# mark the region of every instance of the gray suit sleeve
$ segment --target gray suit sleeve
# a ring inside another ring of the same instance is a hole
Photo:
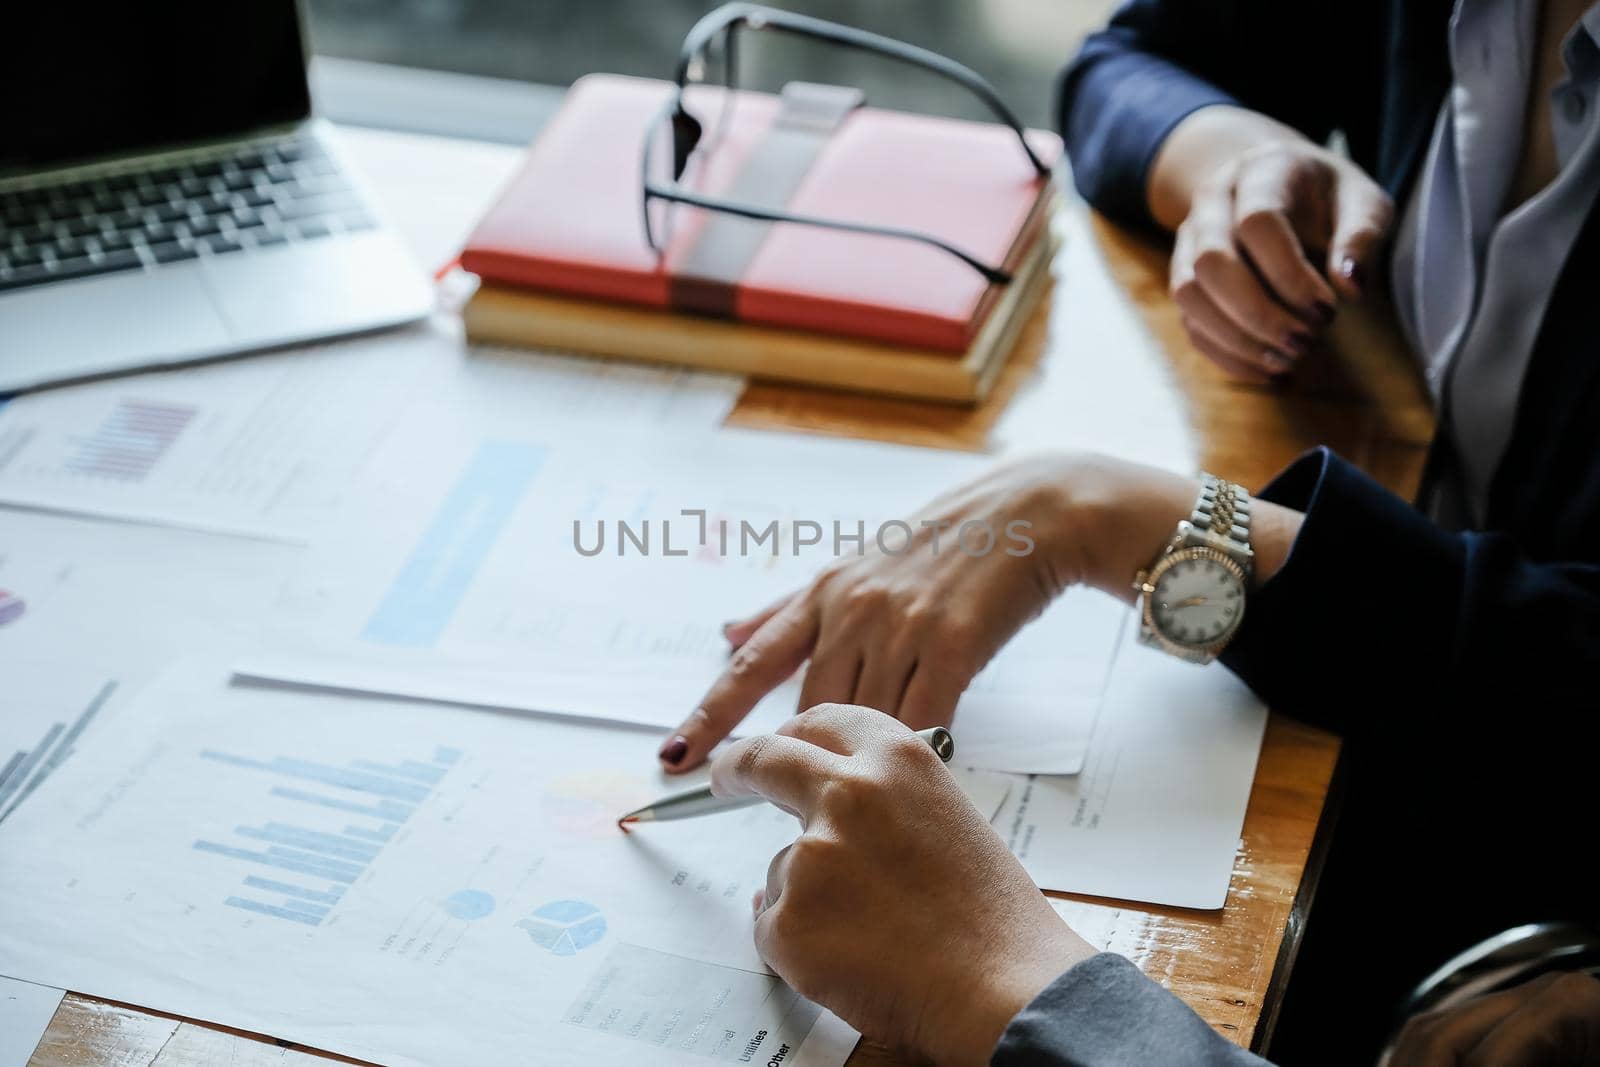
[[[990,1067],[1144,1067],[1157,1063],[1189,1067],[1267,1067],[1267,1062],[1221,1037],[1183,1002],[1145,976],[1126,958],[1103,952],[1071,968],[1043,990],[1006,1028],[993,1054]]]

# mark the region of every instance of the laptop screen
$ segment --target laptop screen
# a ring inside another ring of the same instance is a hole
[[[0,78],[0,172],[237,134],[307,116],[310,110],[297,0],[20,0],[4,16],[8,38]]]

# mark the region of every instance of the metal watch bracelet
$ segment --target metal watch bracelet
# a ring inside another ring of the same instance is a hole
[[[1226,481],[1208,473],[1203,473],[1201,489],[1194,509],[1189,520],[1192,525],[1215,538],[1225,541],[1237,556],[1247,560],[1250,556],[1250,498],[1248,492],[1235,483]]]

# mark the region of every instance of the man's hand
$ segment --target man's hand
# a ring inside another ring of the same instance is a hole
[[[766,887],[755,899],[755,943],[766,962],[797,991],[831,1010],[873,1040],[919,1052],[942,1064],[984,1064],[1007,1023],[1054,978],[1095,951],[1064,924],[931,749],[903,723],[866,708],[824,704],[791,720],[776,735],[751,737],[729,746],[711,765],[712,790],[719,795],[759,794],[799,816],[803,829],[798,839],[773,858]]]
[[[1600,1067],[1600,980],[1576,972],[1548,975],[1506,991],[1479,997],[1457,1008],[1416,1016],[1406,1025],[1389,1062],[1390,1067]]]

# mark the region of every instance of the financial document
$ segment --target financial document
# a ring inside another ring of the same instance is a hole
[[[738,396],[739,378],[632,367],[565,356],[468,348],[455,325],[435,321],[403,331],[213,365],[111,380],[21,396],[0,408],[0,502],[55,511],[290,541],[313,539],[356,487],[360,472],[379,441],[390,432],[425,440],[440,430],[433,421],[469,423],[512,411],[540,425],[578,425],[601,419],[629,433],[641,425],[707,429],[717,425]],[[400,421],[419,397],[431,401],[410,425]]]
[[[337,504],[428,359],[429,339],[426,333],[406,333],[182,370],[115,379],[24,395],[0,409],[0,501],[63,512],[290,540],[306,538]]]
[[[609,449],[540,437],[445,436],[391,442],[370,471],[371,492],[316,552],[280,606],[278,648],[239,661],[240,672],[254,677],[670,728],[687,716],[728,661],[721,626],[805,586],[824,564],[887,544],[893,551],[925,501],[986,469],[981,457],[883,445],[732,430]],[[955,724],[960,760],[989,770],[1070,774],[1081,768],[1125,608],[1097,592],[1070,592],[1016,636],[964,693]],[[741,730],[768,732],[797,711],[798,676],[761,703]],[[995,515],[965,537],[966,550],[1007,551],[1011,516]],[[964,551],[956,530],[946,533],[941,551]]]
[[[262,604],[271,603],[292,571],[299,546],[256,539],[211,536],[189,530],[138,524],[110,523],[39,512],[0,510],[0,663],[14,666],[0,671],[0,724],[23,701],[71,706],[82,704],[71,691],[81,679],[115,677],[125,690],[147,678],[175,656],[204,654],[223,662],[256,643]]]
[[[1266,708],[1243,683],[1218,663],[1201,669],[1130,640],[1125,640],[1112,674],[1083,773],[1074,777],[1019,777],[993,823],[1040,887],[1051,890],[1202,909],[1220,908],[1225,903],[1267,716]]]
[[[792,992],[762,966],[751,937],[750,901],[772,858],[797,833],[794,818],[768,805],[701,819],[621,833],[616,816],[674,788],[653,771],[654,739],[631,731],[403,702],[232,685],[212,668],[191,665],[164,676],[95,730],[81,751],[0,826],[0,896],[8,905],[0,933],[0,973],[234,1027],[384,1064],[781,1062],[809,1067],[842,1064],[856,1036],[837,1019]]]
[[[0,808],[0,825],[74,755],[117,690],[117,681],[76,665],[0,660]],[[64,990],[7,977],[0,964],[0,1067],[25,1067],[63,999]]]

